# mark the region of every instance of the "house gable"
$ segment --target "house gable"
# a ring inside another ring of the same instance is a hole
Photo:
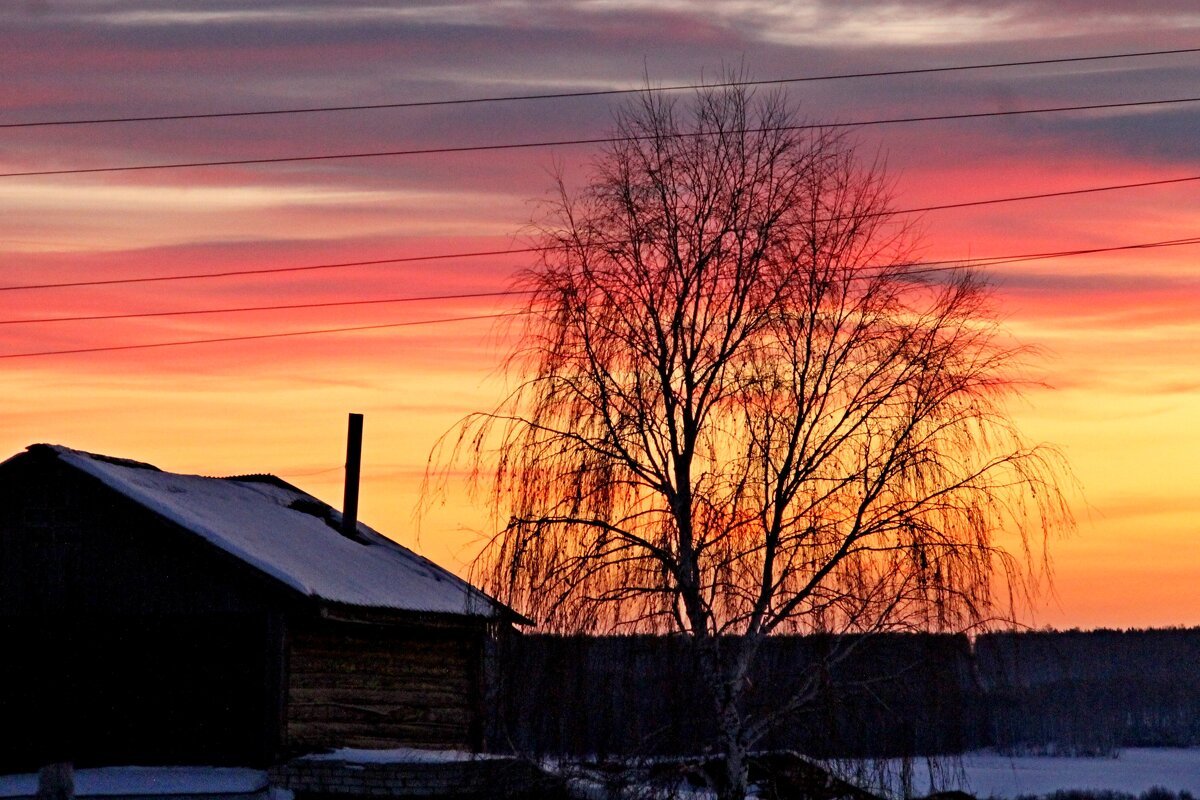
[[[167,473],[143,463],[88,454],[55,446],[35,446],[0,464],[0,633],[10,655],[0,661],[0,717],[9,729],[28,732],[0,753],[0,771],[34,769],[46,761],[71,760],[82,766],[122,763],[264,765],[290,753],[328,747],[479,747],[482,743],[483,654],[493,626],[523,619],[446,571],[361,524],[353,539],[342,535],[335,510],[274,476],[215,478]]]
[[[321,603],[386,611],[485,618],[523,620],[461,578],[360,523],[351,537],[340,532],[340,515],[320,500],[273,476],[261,475],[221,478],[169,473],[142,463],[96,455],[52,445],[37,445],[1,466],[34,458],[53,458],[100,483],[179,528],[185,530],[300,594]]]

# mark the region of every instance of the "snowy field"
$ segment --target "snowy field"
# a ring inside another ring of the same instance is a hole
[[[963,758],[960,781],[949,775],[949,788],[961,788],[979,797],[1011,798],[1024,794],[1044,795],[1058,790],[1075,789],[1109,790],[1137,794],[1156,786],[1175,792],[1186,790],[1200,797],[1200,748],[1178,749],[1123,749],[1116,758],[1077,758],[1038,756],[1009,757],[993,754],[971,754]],[[924,764],[914,765],[914,787],[919,794],[929,787],[928,771]]]
[[[1014,798],[1020,795],[1045,795],[1058,790],[1081,789],[1118,791],[1137,795],[1157,785],[1176,793],[1185,789],[1200,798],[1200,749],[1160,749],[1125,749],[1115,758],[1010,757],[979,753],[964,757],[959,768],[948,765],[947,774],[942,775],[938,788],[961,788],[981,798]],[[202,767],[147,768],[143,766],[77,770],[75,774],[76,792],[81,796],[257,795],[266,796],[266,774],[258,770]],[[407,750],[379,751],[342,750],[316,757],[365,763],[386,762],[439,762],[472,758],[469,754],[428,752]],[[0,798],[32,797],[36,792],[36,774],[0,776]],[[913,788],[919,796],[930,791],[928,766],[914,763]]]
[[[206,767],[140,767],[132,766],[75,770],[74,776],[75,791],[78,796],[119,796],[123,795],[146,796],[181,795],[262,795],[267,788],[267,777],[265,772],[253,769]],[[0,775],[0,798],[29,797],[36,795],[38,775],[34,774]]]
[[[300,760],[313,761],[341,761],[358,764],[386,764],[449,763],[509,758],[509,756],[453,750],[431,750],[408,748],[376,749],[341,748],[325,753],[319,753],[302,756]]]

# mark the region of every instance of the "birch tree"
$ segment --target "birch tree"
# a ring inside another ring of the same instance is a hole
[[[748,717],[743,705],[747,674],[763,637],[782,632],[868,633],[887,629],[963,630],[1005,614],[1048,528],[1070,522],[1059,484],[1064,468],[1054,450],[1026,444],[1007,412],[1024,356],[997,325],[987,285],[968,269],[932,271],[912,267],[913,228],[892,212],[890,184],[878,164],[862,163],[850,138],[800,123],[784,96],[726,87],[705,89],[682,101],[648,91],[618,115],[614,140],[594,162],[586,188],[571,192],[559,181],[558,199],[539,227],[542,261],[519,279],[530,295],[517,345],[507,363],[516,388],[493,412],[470,415],[446,443],[472,466],[476,485],[492,504],[498,530],[476,565],[488,589],[550,631],[672,631],[692,638],[701,655],[720,740],[712,744],[724,764],[715,788],[722,800],[745,796],[748,754],[773,719]],[[803,693],[779,700],[779,715],[804,702]]]

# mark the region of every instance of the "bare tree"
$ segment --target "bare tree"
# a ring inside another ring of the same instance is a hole
[[[615,140],[597,159],[588,188],[573,195],[559,181],[559,200],[539,230],[545,257],[520,282],[532,295],[519,344],[508,363],[519,384],[498,409],[467,418],[446,444],[473,465],[477,486],[486,488],[500,529],[477,563],[488,588],[553,631],[673,630],[693,638],[702,653],[725,761],[718,796],[741,799],[747,788],[746,754],[771,721],[745,717],[746,676],[762,638],[776,632],[869,632],[884,629],[962,630],[1000,613],[1045,529],[1070,520],[1057,483],[1064,468],[1054,451],[1025,445],[1005,409],[1023,352],[1007,343],[990,312],[987,288],[967,269],[924,274],[907,265],[914,239],[911,228],[890,212],[890,187],[878,165],[861,165],[851,141],[831,131],[800,125],[781,93],[759,96],[738,87],[698,91],[689,105],[648,92],[618,116]],[[781,697],[781,714],[805,699]]]

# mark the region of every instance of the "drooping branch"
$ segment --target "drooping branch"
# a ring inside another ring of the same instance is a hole
[[[681,631],[715,654],[727,636],[739,639],[708,664],[722,720],[739,720],[740,683],[762,636],[781,631],[836,632],[967,627],[1008,612],[992,581],[1020,582],[1032,538],[1071,521],[1059,484],[1066,468],[1055,450],[1025,443],[1005,410],[1027,351],[1009,344],[991,314],[988,287],[965,269],[938,280],[905,269],[915,244],[912,226],[890,215],[891,187],[878,164],[861,164],[850,140],[836,132],[800,126],[780,94],[755,95],[735,86],[699,92],[689,113],[667,95],[650,93],[617,117],[618,136],[599,157],[589,186],[574,195],[561,186],[559,203],[541,224],[543,261],[520,278],[530,296],[523,335],[507,364],[519,387],[494,412],[465,419],[452,448],[487,486],[499,530],[478,562],[488,588],[552,629]],[[749,741],[744,727],[725,742],[733,750]]]

